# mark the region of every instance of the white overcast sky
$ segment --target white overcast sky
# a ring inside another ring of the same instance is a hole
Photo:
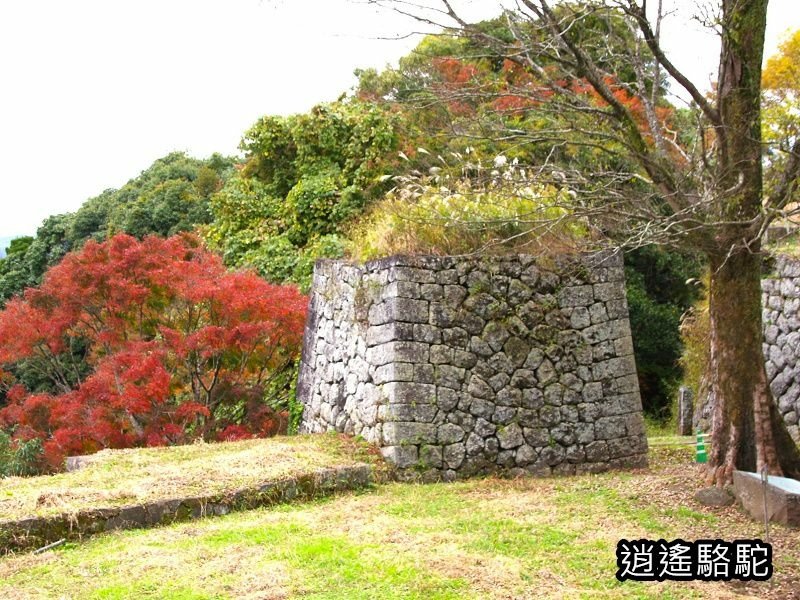
[[[353,69],[392,63],[415,46],[413,39],[390,41],[377,38],[408,33],[415,27],[406,19],[352,1],[341,0],[0,0],[0,237],[32,234],[46,216],[76,210],[84,200],[110,187],[119,187],[169,151],[182,150],[201,158],[216,152],[235,154],[241,133],[261,115],[303,112],[319,102],[333,100],[354,85]],[[665,32],[676,63],[706,87],[717,66],[717,52],[712,42],[683,21]],[[780,34],[800,27],[800,0],[770,0],[767,53],[774,52]],[[473,15],[493,16],[495,1],[465,2]],[[671,0],[690,13],[696,0]]]

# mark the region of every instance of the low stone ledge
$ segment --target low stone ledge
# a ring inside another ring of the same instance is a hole
[[[800,482],[783,477],[769,476],[767,484],[766,497],[766,511],[770,521],[793,527],[800,527]],[[764,511],[765,507],[763,485],[759,474],[750,472],[734,471],[734,492],[737,499],[744,509],[754,518],[760,522],[764,522]]]
[[[66,472],[72,472],[82,469],[92,464],[96,459],[95,455],[79,455],[77,456],[70,456],[66,458]]]
[[[94,509],[45,517],[34,517],[0,522],[0,554],[36,549],[61,539],[76,540],[107,531],[144,528],[178,522],[293,501],[307,500],[341,492],[367,487],[375,483],[378,477],[372,465],[361,463],[355,465],[323,469],[293,477],[265,482],[251,487],[213,495],[166,499],[138,505]]]

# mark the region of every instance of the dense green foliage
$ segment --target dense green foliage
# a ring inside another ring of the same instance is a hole
[[[764,91],[762,101],[762,136],[765,144],[767,175],[764,181],[770,193],[782,179],[778,177],[770,177],[771,172],[779,172],[783,169],[800,142],[800,121],[798,117],[800,110],[800,29],[785,37],[777,53],[769,58],[762,74],[762,87]],[[798,195],[796,191],[792,200],[797,201]]]
[[[386,191],[388,185],[380,177],[393,161],[398,140],[395,130],[395,118],[380,106],[355,100],[345,100],[317,106],[308,113],[286,117],[266,116],[245,133],[241,146],[245,156],[245,163],[212,199],[213,224],[206,230],[206,239],[223,253],[226,263],[233,266],[252,266],[268,279],[274,281],[293,281],[306,288],[309,282],[314,260],[319,257],[341,257],[344,251],[343,228],[348,221],[362,212],[368,203]]]
[[[706,289],[701,288],[701,295],[684,317],[681,324],[681,335],[683,347],[680,363],[684,373],[683,384],[693,390],[697,398],[704,398],[708,392],[710,359],[710,325],[709,302],[707,290],[708,274],[705,274],[703,281]]]
[[[124,232],[140,238],[152,234],[167,236],[186,231],[211,221],[209,202],[212,194],[218,190],[232,169],[234,161],[216,154],[205,160],[191,158],[177,151],[157,160],[146,170],[120,188],[107,190],[88,200],[74,213],[51,216],[42,223],[35,238],[25,237],[13,240],[8,249],[7,257],[0,260],[0,305],[26,288],[38,285],[47,269],[58,263],[68,252],[79,249],[89,238],[100,242],[117,232]]]
[[[660,421],[669,418],[677,387],[683,375],[683,371],[679,362],[683,349],[680,329],[682,316],[698,298],[699,288],[686,282],[699,276],[702,266],[698,258],[669,251],[653,246],[630,251],[626,256],[626,279],[631,328],[643,407],[648,415]]]

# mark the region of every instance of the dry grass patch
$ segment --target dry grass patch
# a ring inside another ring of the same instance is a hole
[[[29,478],[15,477],[0,479],[0,521],[77,512],[95,508],[142,504],[158,500],[228,492],[270,481],[326,468],[351,465],[369,459],[366,447],[346,437],[337,435],[303,435],[220,443],[200,443],[184,446],[102,451],[96,454],[88,466],[75,472]]]

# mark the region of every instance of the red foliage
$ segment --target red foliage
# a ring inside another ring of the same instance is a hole
[[[219,433],[217,437],[218,441],[234,441],[246,439],[250,439],[254,436],[247,428],[241,425],[234,425],[236,424],[228,426]]]
[[[537,102],[530,98],[518,95],[510,94],[498,96],[492,103],[492,107],[495,111],[506,114],[513,115],[521,114],[537,105]]]
[[[470,88],[485,90],[489,107],[494,111],[504,116],[521,116],[552,99],[559,88],[588,98],[590,102],[600,108],[608,107],[608,103],[586,79],[558,80],[545,84],[528,69],[518,63],[505,58],[496,78],[479,63],[471,63],[466,60],[454,57],[438,57],[431,60],[440,81],[435,87],[447,97],[455,92],[459,94],[457,99],[451,97],[446,104],[450,113],[457,117],[469,117],[477,112],[482,94],[470,95]],[[607,76],[604,81],[612,96],[629,112],[643,133],[646,141],[652,143],[652,135],[642,99],[629,91],[623,83],[613,76]],[[670,107],[655,107],[656,119],[667,126],[674,112]]]
[[[522,86],[531,84],[534,80],[529,70],[528,70],[516,62],[506,58],[503,62],[502,71],[505,81],[509,84],[516,86]]]
[[[32,394],[17,384],[6,393],[8,405],[0,411],[0,426],[15,428],[15,438],[41,437],[47,461],[57,468],[65,455],[111,448],[184,442],[194,437],[240,437],[274,432],[281,417],[266,409],[260,395],[270,373],[285,366],[299,351],[305,319],[306,300],[295,287],[271,285],[250,272],[227,272],[219,258],[203,249],[196,238],[184,235],[165,239],[150,236],[141,241],[126,235],[118,235],[103,243],[88,242],[81,251],[68,255],[47,273],[41,286],[10,302],[0,314],[0,363],[10,364],[25,359],[41,365],[61,392],[57,395]],[[78,341],[87,346],[91,374],[76,382],[60,355]]]
[[[478,70],[476,66],[457,58],[451,57],[438,57],[432,59],[433,66],[439,74],[443,82],[447,84],[454,84],[458,85],[467,83],[475,79],[478,74]]]
[[[652,143],[652,133],[642,100],[639,96],[633,94],[620,82],[612,76],[606,76],[603,82],[611,93],[614,99],[628,111],[636,122],[646,141]],[[606,107],[610,104],[585,80],[575,80],[568,83],[564,81],[564,87],[569,87],[573,92],[584,95],[589,96],[598,107]],[[665,127],[674,114],[673,108],[663,107],[656,107],[654,111],[656,119]]]
[[[455,92],[461,92],[469,86],[473,86],[479,83],[483,71],[477,65],[455,57],[437,57],[432,59],[432,65],[438,76],[439,82],[433,86],[443,93]],[[463,117],[475,115],[476,107],[474,101],[467,101],[463,99],[452,99],[447,102],[448,111],[453,115]]]

